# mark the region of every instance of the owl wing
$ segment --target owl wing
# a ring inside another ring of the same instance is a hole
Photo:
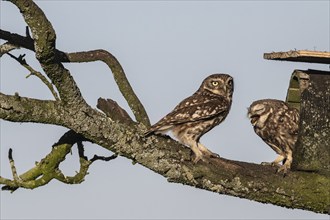
[[[174,125],[201,120],[214,117],[224,112],[228,112],[230,106],[227,100],[221,97],[217,98],[209,99],[204,99],[196,101],[188,98],[184,100],[171,112],[150,128],[147,134],[152,132],[159,131],[165,131],[173,127]]]
[[[291,113],[293,119],[291,124],[292,128],[292,133],[296,135],[297,135],[299,130],[299,122],[300,114],[298,110],[297,109],[293,109],[292,108]]]
[[[278,154],[282,154],[286,152],[292,151],[297,140],[297,137],[299,129],[299,112],[297,109],[291,108],[289,106],[289,108],[285,110],[282,116],[281,122],[275,127],[277,127],[276,132],[276,137],[272,139],[268,140],[264,141],[275,150]]]

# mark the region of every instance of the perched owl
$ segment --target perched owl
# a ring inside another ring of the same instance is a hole
[[[271,165],[277,165],[281,162],[284,164],[276,171],[285,173],[291,168],[292,159],[293,157],[292,153],[298,136],[299,112],[297,109],[290,107],[284,102],[279,100],[267,99],[254,101],[250,106],[248,110],[248,116],[254,128],[255,133],[263,139],[278,155],[278,156],[274,161],[270,163]],[[262,163],[265,164],[269,164],[269,163]]]
[[[233,85],[233,79],[230,75],[224,74],[214,74],[207,77],[202,83],[198,90],[191,96],[185,99],[176,106],[173,111],[168,114],[150,128],[146,133],[146,135],[153,133],[165,133],[170,130],[178,140],[183,144],[190,147],[194,153],[195,156],[194,163],[196,163],[205,156],[212,157],[219,157],[219,155],[213,153],[200,143],[199,144],[200,137],[222,122],[228,114],[232,103]]]

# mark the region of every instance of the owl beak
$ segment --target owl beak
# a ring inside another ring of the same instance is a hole
[[[259,115],[258,114],[254,114],[252,113],[250,108],[248,108],[248,117],[250,120],[252,125],[255,126],[256,125],[259,118]]]
[[[254,127],[256,125],[259,118],[259,116],[257,115],[252,115],[250,118],[251,123]]]

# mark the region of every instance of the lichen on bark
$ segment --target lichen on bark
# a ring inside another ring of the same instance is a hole
[[[298,170],[319,172],[330,177],[330,110],[330,72],[313,70],[309,70],[305,71],[301,71],[309,76],[308,85],[306,88],[301,90],[300,127],[299,135],[294,154],[295,156],[293,162],[293,168]]]

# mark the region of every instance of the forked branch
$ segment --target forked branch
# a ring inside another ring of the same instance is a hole
[[[118,60],[109,52],[101,49],[97,50],[94,50],[82,52],[70,53],[66,53],[61,59],[62,62],[68,62],[72,63],[79,62],[87,62],[102,61],[110,68],[112,72],[117,85],[118,85],[120,91],[126,100],[134,115],[137,122],[140,122],[147,126],[150,126],[150,122],[147,114],[144,107],[138,98],[130,84],[122,67]]]
[[[12,149],[9,149],[8,157],[9,159],[11,170],[13,175],[13,179],[11,180],[0,176],[0,184],[6,185],[1,188],[4,190],[9,190],[14,191],[18,188],[22,188],[33,189],[44,185],[48,183],[53,179],[56,179],[64,183],[69,184],[77,184],[83,182],[89,168],[92,163],[97,160],[109,161],[114,159],[118,156],[115,155],[108,157],[99,156],[95,155],[92,159],[88,160],[88,159],[83,153],[83,148],[82,141],[86,141],[86,139],[80,135],[71,130],[62,136],[62,138],[52,148],[51,152],[43,159],[39,162],[35,164],[37,165],[18,177],[12,154]],[[71,152],[71,150],[75,143],[78,145],[79,154],[80,170],[73,176],[65,176],[59,168],[60,163],[65,160],[66,155]]]
[[[111,70],[119,89],[126,100],[135,117],[136,121],[142,123],[146,126],[150,126],[150,122],[147,114],[144,107],[131,86],[121,65],[117,59],[109,52],[104,50],[94,50],[82,52],[67,53],[55,49],[55,54],[57,62],[69,63],[92,62],[97,61],[101,61],[105,63]],[[7,31],[0,30],[0,38],[6,40],[15,45],[34,51],[35,49],[33,42],[33,40],[28,37],[24,37],[17,34],[11,33]]]

